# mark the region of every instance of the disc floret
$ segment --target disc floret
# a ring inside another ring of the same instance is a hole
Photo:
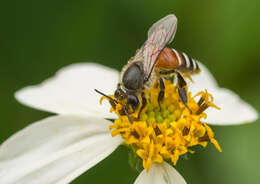
[[[118,117],[110,127],[112,137],[119,135],[124,139],[126,145],[130,146],[132,149],[142,160],[144,169],[145,168],[148,172],[153,161],[160,163],[164,160],[170,160],[175,166],[180,156],[181,156],[189,152],[193,154],[192,148],[193,146],[200,145],[204,147],[210,142],[214,144],[217,149],[221,152],[221,149],[217,141],[214,137],[214,134],[211,128],[203,122],[203,119],[207,117],[205,111],[208,107],[219,108],[213,104],[213,96],[206,91],[202,91],[193,97],[188,92],[188,100],[187,105],[189,109],[186,108],[181,101],[178,94],[178,88],[168,80],[165,81],[165,96],[159,107],[158,100],[158,94],[160,90],[157,84],[150,89],[145,91],[147,99],[147,106],[139,113],[140,109],[130,115],[132,122],[130,122],[127,116],[122,114],[122,104],[126,102],[120,102],[119,104],[111,106],[111,111],[116,113]],[[198,103],[194,98],[200,96]]]

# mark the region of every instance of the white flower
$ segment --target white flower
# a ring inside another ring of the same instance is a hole
[[[109,113],[110,103],[98,104],[100,96],[95,93],[93,89],[99,89],[108,94],[112,94],[117,85],[119,73],[115,70],[100,65],[88,63],[82,63],[69,66],[62,69],[52,78],[45,81],[41,85],[27,87],[17,92],[15,96],[21,103],[42,110],[59,114],[34,123],[12,136],[0,146],[0,184],[12,184],[16,183],[23,184],[51,184],[55,183],[60,184],[68,183],[89,169],[112,153],[119,145],[123,143],[123,139],[119,135],[112,138],[108,127],[112,123],[104,118],[113,119],[117,117],[113,114]],[[245,123],[255,121],[258,117],[258,113],[249,105],[243,101],[235,94],[230,90],[219,88],[215,80],[205,67],[201,65],[202,73],[193,77],[194,83],[190,84],[189,90],[194,93],[206,89],[214,96],[216,105],[222,108],[221,112],[213,109],[207,111],[208,116],[206,121],[210,124],[225,125]],[[171,166],[165,162],[161,164],[153,163],[149,172],[142,171],[134,183],[138,184],[153,183],[182,184],[186,183],[180,174]]]

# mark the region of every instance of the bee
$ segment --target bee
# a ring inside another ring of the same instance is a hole
[[[199,73],[200,69],[197,60],[190,58],[187,54],[165,46],[172,42],[175,36],[177,28],[177,19],[174,14],[170,14],[153,24],[148,31],[148,38],[142,46],[123,68],[120,75],[120,79],[114,94],[115,99],[113,99],[116,104],[118,100],[126,100],[125,112],[129,118],[130,111],[135,112],[139,107],[142,104],[139,113],[143,110],[147,103],[144,91],[152,87],[156,82],[159,83],[160,89],[158,96],[158,102],[159,106],[164,97],[164,91],[165,87],[163,78],[172,75],[176,75],[177,81],[178,93],[183,104],[189,109],[187,105],[187,93],[186,82],[183,76],[185,74],[189,75],[192,74]],[[137,98],[140,94],[142,99]],[[139,103],[141,99],[142,103]]]

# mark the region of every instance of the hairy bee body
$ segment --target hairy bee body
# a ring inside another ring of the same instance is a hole
[[[125,109],[124,112],[127,116],[130,113],[135,112],[140,106],[139,114],[146,105],[147,101],[145,94],[145,90],[150,89],[155,83],[159,83],[160,91],[158,94],[158,102],[159,106],[164,97],[164,93],[165,87],[164,82],[164,78],[170,75],[174,74],[177,76],[178,88],[180,99],[187,108],[187,98],[186,83],[181,73],[186,74],[191,74],[198,73],[200,70],[197,61],[191,58],[183,52],[180,52],[174,49],[164,47],[173,41],[177,28],[177,19],[175,15],[171,14],[161,19],[152,25],[148,31],[148,38],[142,46],[123,68],[120,76],[120,80],[114,94],[115,99],[120,101],[123,100],[127,103],[123,104]],[[130,122],[131,122],[129,115],[128,117]]]
[[[140,93],[143,89],[144,84],[143,75],[143,61],[141,60],[132,60],[128,62],[128,64],[123,67],[120,76],[120,81],[118,85],[120,85],[121,89],[125,92],[132,93]]]
[[[195,74],[201,72],[197,60],[193,59],[183,52],[178,51],[172,48],[167,48],[167,47],[163,49],[156,62],[155,67],[151,73],[150,77],[145,82],[144,77],[144,62],[143,58],[131,59],[128,64],[124,66],[121,72],[120,78],[120,82],[119,84],[124,92],[133,94],[137,95],[147,89],[151,88],[161,77],[160,73],[161,69],[166,70],[176,70],[182,73],[187,74]]]

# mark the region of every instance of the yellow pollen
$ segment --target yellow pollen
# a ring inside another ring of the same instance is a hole
[[[170,161],[175,165],[180,157],[181,156],[187,153],[195,153],[192,149],[193,146],[199,145],[206,147],[209,142],[213,143],[216,148],[221,152],[222,151],[216,139],[215,140],[213,130],[201,120],[206,118],[206,114],[204,111],[209,107],[220,109],[213,104],[213,96],[206,91],[204,93],[203,91],[192,97],[190,91],[188,94],[188,99],[187,106],[191,109],[192,113],[187,109],[181,101],[179,96],[177,87],[168,80],[165,80],[165,95],[160,108],[158,104],[158,95],[160,90],[158,85],[154,85],[154,87],[145,91],[145,93],[147,100],[147,105],[139,114],[140,108],[135,112],[129,115],[132,121],[132,124],[129,120],[127,116],[122,113],[122,104],[126,105],[126,101],[119,101],[119,104],[113,104],[110,99],[111,107],[111,112],[114,112],[119,116],[109,128],[112,136],[120,135],[124,140],[126,145],[130,146],[134,152],[143,160],[143,166],[148,172],[152,163],[154,162],[161,163],[163,160]],[[200,95],[200,99],[197,103],[194,98]],[[110,100],[103,96],[101,100],[105,99]]]

